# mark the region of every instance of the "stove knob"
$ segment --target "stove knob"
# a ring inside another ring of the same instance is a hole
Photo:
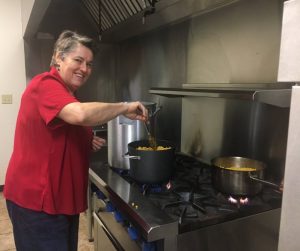
[[[102,200],[105,200],[107,198],[102,191],[98,190],[96,192],[97,197]]]
[[[106,205],[106,211],[109,212],[114,212],[115,210],[115,208],[111,202],[107,202]]]
[[[120,212],[116,210],[114,213],[115,220],[120,223],[124,222],[124,219]]]
[[[142,251],[153,251],[157,250],[155,243],[151,242],[146,242],[145,240],[142,244]]]
[[[131,239],[133,240],[137,240],[138,239],[138,235],[137,230],[133,227],[131,226],[127,228],[128,233]]]

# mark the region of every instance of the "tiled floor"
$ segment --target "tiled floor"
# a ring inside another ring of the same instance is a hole
[[[5,200],[1,191],[0,196],[0,243],[1,243],[0,247],[0,251],[9,251],[16,250],[15,247],[13,238],[12,227],[6,208]],[[93,246],[93,242],[89,242],[88,240],[87,233],[87,225],[86,216],[83,212],[80,217],[79,236],[78,250],[81,251],[90,251],[94,250]]]

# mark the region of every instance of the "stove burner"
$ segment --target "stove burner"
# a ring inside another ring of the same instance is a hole
[[[249,198],[245,197],[247,198],[240,198],[240,200],[239,200],[241,204],[246,205],[249,203]]]
[[[230,202],[232,204],[237,205],[238,209],[241,205],[245,205],[249,204],[250,201],[249,198],[245,197],[244,199],[243,197],[235,198],[233,196],[229,196],[228,198],[228,202]]]
[[[144,196],[145,195],[148,193],[158,193],[162,192],[163,188],[163,186],[158,184],[144,184],[140,185],[140,190]]]
[[[199,212],[203,213],[201,214],[206,214],[206,210],[200,205],[199,206],[198,200],[201,196],[199,194],[195,194],[192,190],[191,192],[185,191],[177,192],[174,190],[171,192],[177,197],[176,201],[170,202],[162,206],[162,209],[165,209],[169,207],[176,207],[175,211],[174,212],[175,215],[179,216],[179,224],[181,224],[184,218],[198,218],[199,216]]]
[[[168,181],[168,183],[158,184],[146,184],[140,183],[133,179],[130,175],[128,170],[118,168],[110,167],[111,169],[122,177],[127,181],[134,186],[137,186],[141,193],[144,195],[151,193],[155,193],[157,194],[162,192],[171,188],[171,181]]]

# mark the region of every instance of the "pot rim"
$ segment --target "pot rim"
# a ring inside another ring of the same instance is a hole
[[[229,167],[227,166],[228,167],[216,162],[221,162],[225,160],[229,161],[230,159],[234,160],[236,159],[249,162],[253,162],[254,168],[257,170],[249,171],[243,171],[246,173],[251,173],[263,171],[266,167],[266,164],[263,162],[258,160],[245,157],[235,156],[222,156],[220,157],[216,157],[211,160],[212,166],[221,170],[223,170],[227,172],[240,172],[242,171],[226,169]],[[229,166],[233,167],[240,167],[242,166],[237,166],[233,164]]]
[[[152,150],[144,151],[146,150],[139,150],[135,148],[138,146],[144,146],[149,147],[149,141],[146,139],[142,140],[139,140],[128,143],[128,148],[133,148],[137,151],[142,152],[162,152],[163,151]],[[157,145],[161,145],[160,144],[165,147],[167,146],[172,148],[166,150],[162,150],[164,151],[168,151],[172,150],[172,151],[176,149],[176,147],[174,143],[170,141],[166,140],[162,140],[156,139]]]

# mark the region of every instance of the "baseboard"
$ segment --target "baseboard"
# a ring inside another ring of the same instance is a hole
[[[0,192],[3,192],[4,186],[5,185],[0,185]]]

